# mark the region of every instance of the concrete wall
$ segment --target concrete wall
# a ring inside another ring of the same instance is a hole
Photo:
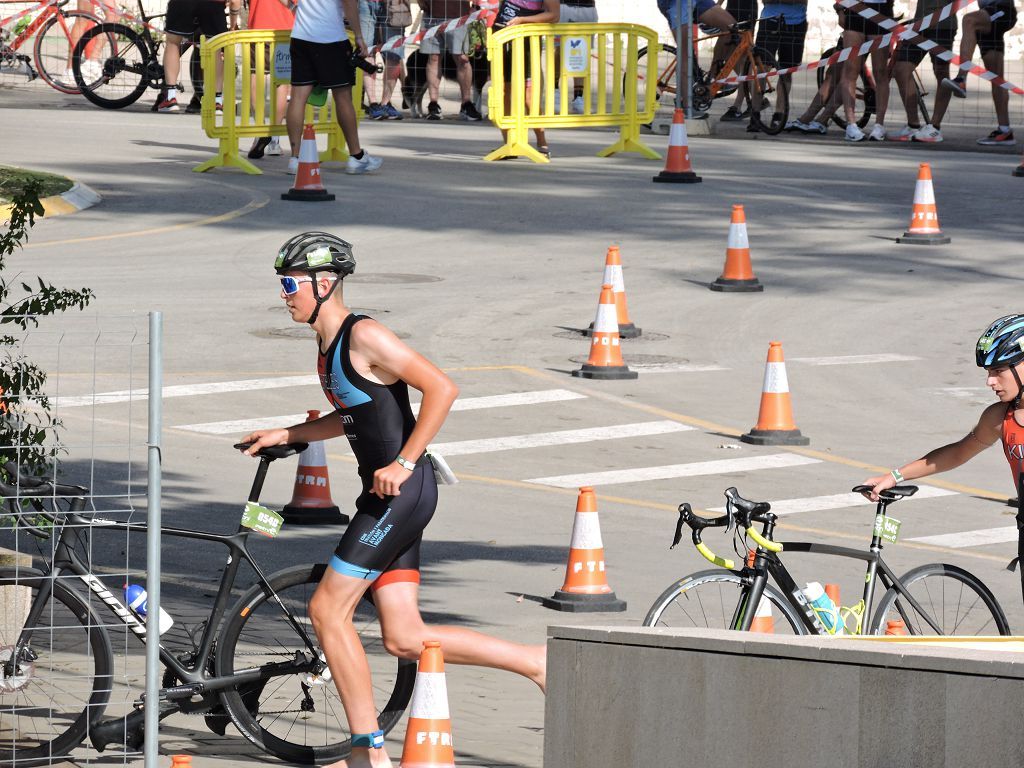
[[[957,768],[1024,765],[1024,730],[1020,726],[1024,687],[1024,657],[1022,653],[881,644],[831,638],[779,638],[712,630],[679,631],[557,627],[549,629],[544,768],[622,768],[660,766],[712,767],[733,766],[863,768]]]

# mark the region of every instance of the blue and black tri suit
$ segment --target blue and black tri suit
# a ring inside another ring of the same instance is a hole
[[[366,317],[349,314],[326,350],[318,353],[318,371],[323,391],[343,423],[344,431],[357,460],[363,488],[355,504],[356,510],[329,563],[339,573],[374,581],[374,588],[398,581],[418,582],[422,532],[434,513],[437,500],[437,486],[429,459],[423,455],[402,487],[400,495],[381,499],[372,492],[374,471],[393,463],[417,423],[410,407],[407,384],[400,380],[390,386],[370,381],[358,374],[352,365],[349,353],[352,327]]]

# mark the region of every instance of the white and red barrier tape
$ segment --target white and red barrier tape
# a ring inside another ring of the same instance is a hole
[[[408,36],[397,36],[369,49],[370,56],[391,51],[406,45],[418,44],[424,40],[433,38],[442,33],[462,27],[478,19],[483,19],[489,28],[492,25],[496,16],[497,3],[485,2],[476,3],[480,9],[470,14],[457,18],[448,20],[443,23]]]

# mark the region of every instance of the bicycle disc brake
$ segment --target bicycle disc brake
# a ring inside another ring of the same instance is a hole
[[[13,646],[2,646],[0,650],[0,693],[12,693],[24,689],[30,682],[34,674],[34,660],[38,657],[28,648],[23,648],[18,661],[13,667],[10,674],[8,674],[8,663],[11,659],[13,651]]]

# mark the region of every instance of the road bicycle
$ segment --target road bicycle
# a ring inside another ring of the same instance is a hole
[[[693,77],[691,100],[693,110],[700,112],[708,110],[715,99],[735,93],[736,86],[723,84],[719,79],[726,77],[726,73],[737,72],[746,77],[777,70],[776,60],[768,51],[754,45],[753,33],[748,27],[757,22],[739,22],[728,30],[710,30],[701,37],[694,36]],[[790,83],[779,76],[767,76],[740,83],[739,87],[744,93],[750,112],[750,124],[747,129],[774,135],[782,131],[788,119]],[[654,91],[656,100],[663,103],[673,100],[676,94],[677,49],[671,45],[662,45],[658,54],[657,70],[658,76]],[[697,43],[713,40],[728,35],[735,46],[724,63],[716,62],[707,71],[700,65],[697,55]],[[649,48],[643,47],[638,52],[638,73],[647,72]]]
[[[778,542],[773,539],[777,518],[767,502],[755,502],[742,498],[734,487],[726,489],[726,514],[710,519],[694,514],[689,504],[680,504],[673,546],[681,540],[683,525],[690,527],[696,550],[720,568],[696,573],[674,582],[653,604],[643,622],[645,626],[721,628],[748,631],[764,598],[773,613],[776,634],[834,634],[836,630],[854,634],[884,634],[894,622],[904,622],[900,630],[912,635],[1008,635],[1010,631],[1005,614],[991,591],[974,575],[957,566],[938,563],[919,566],[898,578],[882,558],[883,541],[895,542],[900,524],[886,514],[889,505],[918,491],[917,486],[901,485],[880,493],[869,550],[806,542]],[[862,560],[866,563],[863,597],[857,605],[840,610],[841,618],[823,619],[811,605],[781,560],[782,552],[810,553]],[[743,568],[736,569],[733,560],[717,556],[702,541],[701,532],[708,527],[733,528],[738,555],[742,551]],[[880,582],[885,591],[875,607],[876,584]],[[871,491],[869,485],[854,487],[856,493]],[[760,533],[753,525],[763,524]]]
[[[102,4],[93,3],[94,13],[64,9],[70,0],[41,0],[34,5],[0,20],[0,71],[24,76],[29,83],[37,77],[60,93],[75,95],[81,91],[74,77],[71,65],[73,49],[78,36],[102,23],[106,10]],[[95,72],[99,66],[96,61],[112,43],[112,39],[104,35],[96,35],[84,51],[83,66],[86,72]],[[18,52],[33,39],[32,56]]]
[[[88,736],[97,750],[117,742],[135,750],[142,745],[145,695],[126,717],[101,720],[114,682],[114,659],[108,627],[148,643],[146,626],[94,572],[92,537],[101,530],[145,534],[148,525],[83,515],[88,489],[20,476],[12,463],[6,467],[10,477],[18,477],[18,487],[0,483],[0,490],[21,528],[37,537],[52,539],[52,547],[43,556],[44,568],[0,568],[0,591],[7,605],[23,605],[23,611],[0,614],[0,694],[0,764],[47,764],[77,747]],[[210,614],[196,626],[184,626],[190,648],[177,654],[161,643],[159,653],[164,669],[158,704],[161,719],[175,712],[204,715],[208,728],[222,735],[230,722],[257,747],[286,761],[307,765],[336,761],[350,754],[351,740],[339,697],[308,617],[308,603],[326,568],[325,564],[301,565],[265,575],[248,548],[251,529],[241,525],[230,535],[162,526],[160,536],[220,543],[229,551]],[[392,658],[384,649],[372,597],[363,598],[354,622],[370,663],[380,728],[387,732],[398,723],[411,695],[415,677],[415,661]],[[300,453],[307,445],[297,443],[262,449],[247,508],[259,509],[258,500],[270,462]],[[232,589],[243,561],[255,571],[257,581],[229,608]]]

